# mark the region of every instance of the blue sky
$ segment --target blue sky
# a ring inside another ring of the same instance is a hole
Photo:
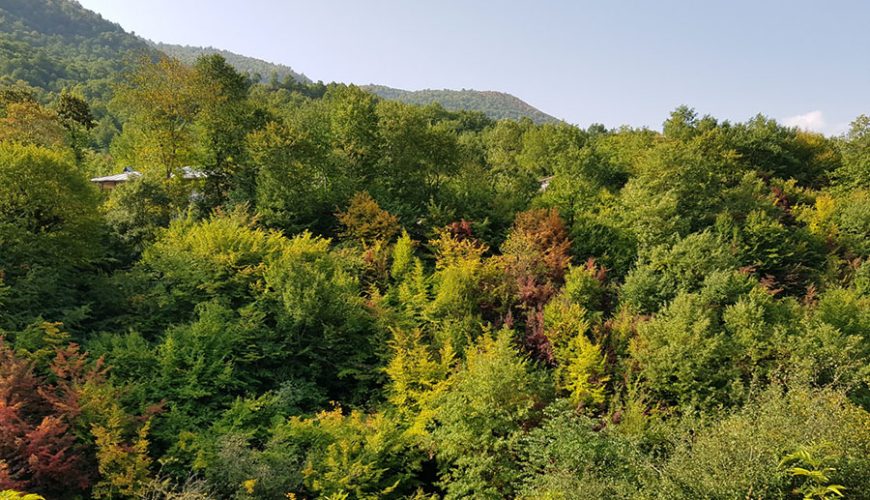
[[[155,41],[217,47],[290,66],[316,80],[364,84],[375,83],[406,89],[440,88],[494,90],[509,92],[550,114],[582,126],[597,122],[613,127],[625,124],[659,129],[669,112],[682,103],[693,107],[700,113],[740,122],[760,112],[788,123],[830,134],[839,133],[859,114],[870,113],[870,2],[859,0],[730,0],[589,1],[351,0],[247,0],[243,2],[226,0],[79,0],[81,4],[129,30]]]

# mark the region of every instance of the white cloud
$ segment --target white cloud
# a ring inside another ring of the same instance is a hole
[[[807,113],[786,118],[782,120],[783,124],[790,127],[795,127],[806,130],[823,133],[827,131],[827,124],[822,112],[823,111],[816,110]]]

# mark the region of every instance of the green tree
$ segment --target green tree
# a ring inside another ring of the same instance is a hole
[[[254,110],[248,100],[249,80],[227,63],[221,55],[214,54],[200,57],[194,65],[195,74],[194,78],[199,100],[201,104],[196,123],[200,143],[199,164],[208,174],[205,185],[208,206],[218,206],[233,197],[238,203],[253,201],[255,185],[254,173],[248,165],[246,146],[246,135],[256,126]]]
[[[380,175],[376,167],[379,150],[378,121],[376,97],[353,85],[331,87],[323,98],[328,105],[332,148],[344,176],[348,178],[355,191],[365,190],[373,180]]]
[[[424,109],[395,102],[379,102],[377,108],[378,118],[379,156],[378,176],[375,185],[376,192],[383,192],[385,205],[410,220],[421,215],[419,209],[436,196],[445,180],[456,171],[458,153],[455,134],[446,126],[431,122]]]
[[[870,117],[862,115],[852,122],[850,129],[846,136],[846,141],[841,144],[843,159],[842,165],[831,174],[836,186],[842,189],[870,189],[870,174],[867,173],[870,168]]]
[[[71,321],[82,317],[79,301],[93,265],[102,257],[101,228],[95,191],[73,166],[65,155],[34,146],[0,144],[0,251],[0,271],[8,288],[0,324],[14,331],[40,316],[49,321]]]
[[[314,127],[319,117],[315,116],[298,124],[291,122],[284,123],[270,122],[263,129],[252,132],[248,139],[251,159],[258,171],[256,183],[256,204],[264,223],[270,226],[283,229],[290,234],[306,229],[326,232],[334,224],[332,215],[336,207],[347,195],[343,178],[327,152],[323,151],[324,144],[319,136],[313,135],[309,126]]]
[[[832,481],[845,485],[845,492],[867,492],[868,445],[867,428],[868,416],[866,412],[849,404],[844,395],[829,391],[813,391],[799,386],[785,393],[780,387],[772,387],[755,398],[752,403],[719,421],[694,431],[693,436],[687,435],[674,451],[662,469],[663,483],[652,487],[671,498],[714,498],[743,497],[749,492],[756,497],[780,497],[788,495],[794,487],[792,475],[780,463],[784,455],[795,449],[817,445],[819,454],[830,457],[829,465],[837,470]]]
[[[122,144],[126,144],[128,150],[122,151],[124,158],[146,172],[154,167],[157,174],[166,179],[194,159],[195,130],[194,125],[200,106],[199,90],[195,82],[195,71],[174,59],[164,57],[155,62],[147,58],[142,58],[137,65],[115,89],[113,105],[125,119]]]
[[[162,229],[168,227],[173,214],[170,196],[162,182],[156,179],[142,177],[122,184],[114,188],[101,208],[108,225],[123,244],[128,247],[131,254],[135,256],[141,255],[142,251],[156,241]]]
[[[96,126],[96,121],[86,100],[82,97],[73,93],[65,88],[59,96],[56,103],[56,110],[59,120],[67,132],[68,142],[75,153],[77,162],[81,162],[84,158],[84,151],[90,144],[89,132]]]
[[[524,426],[537,417],[539,405],[550,394],[546,381],[512,347],[512,331],[503,329],[496,337],[485,335],[467,351],[465,366],[448,380],[448,390],[433,402],[436,426],[432,433],[432,442],[442,467],[441,484],[446,490],[446,498],[460,498],[470,496],[481,498],[501,498],[512,495],[517,489],[521,468],[513,456]]]

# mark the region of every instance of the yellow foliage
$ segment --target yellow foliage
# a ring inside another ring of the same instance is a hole
[[[590,324],[586,318],[587,312],[582,306],[558,298],[546,306],[544,320],[545,334],[550,341],[557,364],[556,377],[558,385],[570,393],[572,401],[577,405],[598,404],[604,403],[606,382],[610,379],[605,373],[605,361],[600,348],[587,337]]]
[[[57,115],[54,111],[44,107],[34,101],[8,103],[6,107],[4,117],[0,117],[0,142],[14,142],[22,144],[33,144],[55,149],[63,147],[65,143],[66,134]]]
[[[253,494],[257,482],[256,479],[248,479],[242,483],[242,485],[245,490],[248,494]],[[288,497],[289,499],[289,495],[288,493]]]
[[[349,238],[356,239],[365,244],[377,241],[390,241],[398,232],[400,228],[398,218],[381,208],[373,198],[366,192],[360,192],[353,197],[347,210],[337,214],[338,221],[344,226],[343,235]]]
[[[94,486],[93,493],[94,498],[113,498],[119,495],[130,497],[136,496],[144,490],[149,479],[149,471],[151,460],[148,455],[148,442],[147,437],[150,427],[151,420],[146,421],[138,431],[135,440],[129,445],[123,438],[123,423],[118,415],[112,415],[105,425],[93,425],[92,432],[96,440],[98,465],[102,480]]]
[[[0,492],[0,500],[46,500],[41,496],[36,494],[32,494],[20,492],[12,490],[4,490]]]
[[[442,230],[438,232],[438,237],[430,241],[430,245],[433,247],[437,258],[436,263],[436,269],[440,270],[448,267],[470,262],[479,262],[482,257],[488,250],[488,246],[472,238],[458,238],[454,236],[447,230]]]
[[[306,487],[324,498],[381,498],[394,492],[407,477],[396,468],[398,463],[403,462],[402,454],[406,448],[401,429],[394,420],[381,413],[367,415],[359,411],[354,411],[347,415],[343,414],[341,408],[337,407],[330,411],[324,411],[309,420],[293,416],[288,423],[288,429],[294,441],[311,443],[303,473]]]
[[[837,228],[833,220],[837,208],[835,199],[828,194],[820,194],[816,199],[814,209],[808,213],[806,222],[809,229],[813,234],[828,238],[832,238],[836,236],[837,232]]]
[[[446,343],[437,356],[422,340],[422,334],[418,329],[411,332],[395,329],[393,333],[394,339],[391,344],[395,354],[385,369],[391,381],[390,385],[389,400],[410,424],[406,432],[407,436],[421,436],[426,434],[426,429],[433,416],[426,403],[446,389],[446,382],[455,360],[455,354],[450,344]]]
[[[572,401],[576,404],[602,404],[605,400],[605,387],[609,377],[605,375],[604,359],[598,346],[594,344],[584,335],[580,334],[573,338],[569,345],[568,352],[562,355],[567,359],[562,370],[565,387],[570,391]]]

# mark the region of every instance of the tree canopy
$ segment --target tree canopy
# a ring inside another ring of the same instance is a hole
[[[663,131],[488,119],[473,113],[388,101],[354,85],[262,82],[238,71],[220,55],[207,54],[189,65],[166,57],[144,57],[116,75],[104,95],[61,85],[52,95],[18,82],[0,87],[0,498],[26,491],[49,498],[724,498],[868,496],[870,489],[870,154],[867,116],[858,117],[847,135],[832,138],[787,127],[761,115],[734,124],[678,107],[664,123]],[[102,190],[88,179],[133,166],[142,176]],[[7,2],[20,17],[24,4]]]

